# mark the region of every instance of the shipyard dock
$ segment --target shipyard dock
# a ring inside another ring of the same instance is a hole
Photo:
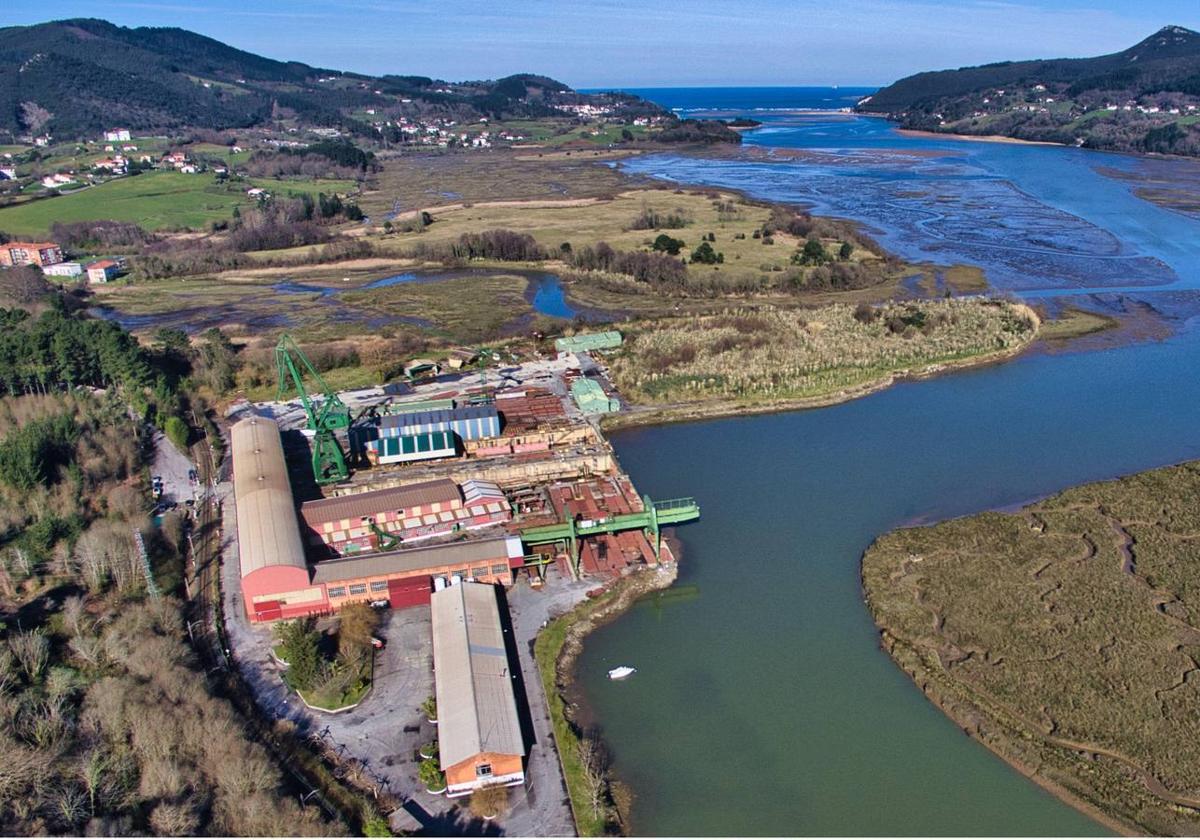
[[[233,657],[260,696],[260,707],[338,744],[373,767],[383,788],[406,812],[393,814],[395,828],[420,826],[442,832],[477,791],[502,787],[509,792],[501,823],[508,834],[558,833],[569,813],[541,684],[529,648],[541,625],[625,576],[677,562],[663,531],[699,518],[699,503],[690,497],[655,500],[636,491],[600,430],[598,416],[623,408],[603,374],[602,353],[620,343],[619,332],[575,339],[551,357],[497,365],[498,357],[468,368],[427,362],[421,378],[353,392],[332,393],[293,342],[280,341],[280,379],[292,399],[234,405],[228,413],[233,483],[224,509],[227,535],[222,572]],[[339,612],[355,602],[378,609],[387,648],[377,655],[372,689],[357,707],[334,715],[304,706],[286,687],[271,652],[278,623],[292,621],[335,627]],[[437,724],[420,710],[428,696],[436,697]],[[444,790],[431,791],[429,763],[436,763]],[[424,757],[428,742],[440,744],[440,758]]]

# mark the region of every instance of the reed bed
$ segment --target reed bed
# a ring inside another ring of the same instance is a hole
[[[876,307],[837,304],[815,309],[738,309],[640,322],[631,328],[623,351],[612,360],[611,373],[617,386],[635,401],[658,403],[720,399],[789,399],[811,397],[855,386],[896,373],[975,357],[1014,352],[1033,340],[1040,325],[1037,315],[1024,305],[979,297],[932,301],[887,303]]]

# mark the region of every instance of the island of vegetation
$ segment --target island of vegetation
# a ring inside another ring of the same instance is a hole
[[[624,349],[610,362],[614,384],[647,413],[632,416],[639,421],[742,413],[829,404],[883,388],[900,377],[929,375],[956,366],[994,361],[1020,352],[1036,337],[1041,319],[1025,305],[981,298],[857,305],[835,304],[813,309],[730,310],[722,313],[640,322],[630,325]]]
[[[1019,61],[917,74],[900,80],[859,102],[858,111],[896,117],[904,128],[967,135],[995,136],[1076,145],[1103,150],[1200,155],[1200,34],[1179,26],[1168,26],[1130,48],[1114,54],[1091,58]]]
[[[1200,829],[1200,724],[1195,713],[1200,665],[1200,597],[1195,583],[1200,564],[1195,544],[1200,533],[1200,465],[1195,462],[1072,489],[1012,513],[986,513],[927,527],[903,529],[880,538],[864,555],[862,574],[867,603],[879,627],[884,648],[930,699],[970,734],[1045,787],[1122,833],[1195,835]]]

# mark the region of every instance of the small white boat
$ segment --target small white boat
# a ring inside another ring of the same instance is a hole
[[[610,680],[622,680],[636,673],[636,669],[629,666],[620,666],[607,672],[608,676]]]

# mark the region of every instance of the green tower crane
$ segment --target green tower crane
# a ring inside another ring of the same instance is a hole
[[[314,478],[321,485],[344,481],[350,476],[344,454],[335,435],[336,430],[349,428],[350,422],[349,409],[329,387],[290,335],[285,333],[281,337],[275,349],[278,378],[278,399],[282,400],[290,387],[298,394],[307,415],[307,427],[313,432],[312,463]],[[322,396],[319,400],[311,398],[305,380],[305,371],[314,380]]]

